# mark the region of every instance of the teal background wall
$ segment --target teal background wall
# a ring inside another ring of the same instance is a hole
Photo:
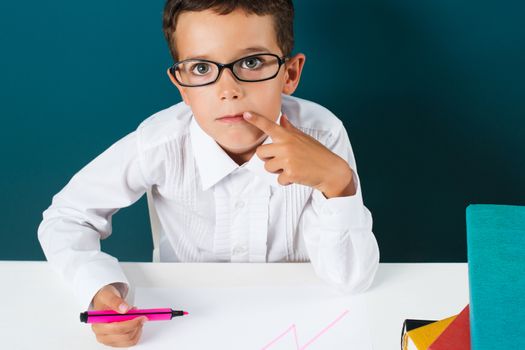
[[[344,120],[354,147],[366,203],[374,215],[374,228],[384,262],[466,261],[465,230],[465,207],[469,203],[525,204],[525,25],[525,3],[518,1],[395,0],[319,1],[297,0],[296,5],[296,52],[306,53],[307,61],[301,85],[295,95],[323,104]],[[165,75],[165,69],[172,63],[161,31],[162,0],[140,1],[135,0],[74,2],[62,0],[47,2],[30,0],[25,2],[3,1],[0,5],[0,105],[1,126],[0,149],[1,174],[0,189],[0,260],[39,260],[44,258],[35,235],[42,212],[75,172],[154,112],[180,101],[180,97]],[[131,207],[123,209],[114,216],[114,234],[102,244],[104,249],[124,261],[150,261],[152,245],[145,198]]]

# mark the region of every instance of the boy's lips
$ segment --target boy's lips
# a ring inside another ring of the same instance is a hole
[[[243,114],[241,113],[237,114],[227,115],[217,118],[218,121],[225,123],[233,123],[244,122]]]

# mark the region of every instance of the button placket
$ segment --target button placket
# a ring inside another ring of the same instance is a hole
[[[232,261],[237,262],[242,262],[247,261],[248,251],[248,224],[249,226],[248,217],[249,216],[248,209],[248,203],[245,197],[243,197],[239,194],[231,199],[232,217],[232,235],[233,241],[231,255],[232,253]]]

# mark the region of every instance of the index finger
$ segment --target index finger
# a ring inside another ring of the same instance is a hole
[[[248,112],[244,112],[243,115],[244,120],[245,120],[273,138],[273,136],[277,135],[282,127],[276,123],[264,117]]]

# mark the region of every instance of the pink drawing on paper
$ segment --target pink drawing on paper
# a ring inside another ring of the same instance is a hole
[[[299,344],[296,327],[295,323],[292,325],[285,331],[277,337],[262,348],[261,350],[265,350],[269,349],[277,343],[288,334],[291,332],[293,334],[295,343],[296,350],[303,350],[311,345],[332,328],[342,319],[350,312],[346,310],[333,321],[303,345],[301,347]]]

